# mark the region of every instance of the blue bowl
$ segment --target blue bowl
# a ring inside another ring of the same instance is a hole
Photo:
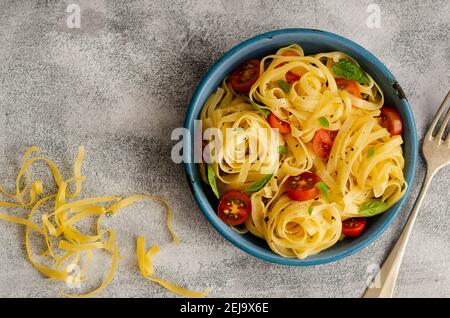
[[[275,52],[281,47],[296,43],[300,44],[307,55],[323,52],[334,51],[343,51],[357,60],[364,70],[368,72],[380,86],[385,96],[385,103],[392,105],[400,112],[404,124],[403,143],[405,162],[405,178],[408,184],[412,186],[415,173],[418,150],[418,141],[414,118],[409,104],[400,86],[391,73],[376,57],[359,45],[347,39],[332,33],[310,29],[283,29],[262,34],[245,41],[233,48],[220,58],[203,78],[191,100],[185,120],[185,126],[194,136],[194,121],[198,119],[202,108],[209,95],[215,91],[225,77],[236,67],[247,59],[264,56]],[[241,235],[225,224],[217,217],[216,212],[217,201],[208,186],[202,182],[197,165],[191,160],[184,164],[189,184],[196,200],[201,210],[218,232],[234,245],[254,256],[267,261],[284,265],[309,266],[322,264],[339,260],[359,251],[368,245],[383,233],[400,211],[401,206],[408,199],[410,188],[402,199],[389,210],[378,216],[370,218],[365,231],[360,237],[352,239],[348,238],[317,254],[304,259],[285,258],[271,251],[265,241],[258,238],[249,233]],[[185,142],[183,152],[187,159],[193,152],[192,140]]]

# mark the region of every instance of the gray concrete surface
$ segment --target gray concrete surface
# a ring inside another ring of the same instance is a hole
[[[123,257],[116,278],[99,297],[173,297],[168,292],[139,277],[133,253],[135,236],[144,233],[149,241],[162,243],[163,252],[157,259],[157,271],[160,276],[194,289],[213,288],[212,296],[259,297],[359,297],[363,292],[367,277],[367,267],[382,261],[392,246],[412,206],[424,173],[424,163],[420,163],[413,194],[398,218],[377,241],[361,252],[336,263],[310,268],[285,267],[264,262],[247,255],[224,240],[209,224],[199,210],[184,179],[183,167],[170,161],[171,130],[182,125],[188,102],[199,80],[216,59],[239,42],[259,33],[284,27],[310,27],[335,32],[361,44],[382,60],[397,78],[406,92],[413,108],[421,137],[450,86],[450,1],[374,1],[381,9],[381,28],[368,28],[366,24],[368,1],[172,1],[150,0],[133,1],[81,0],[81,29],[69,29],[66,24],[68,5],[77,1],[37,0],[1,0],[0,7],[0,167],[3,184],[12,187],[22,152],[28,145],[37,144],[59,163],[67,176],[78,145],[85,145],[87,152],[84,172],[87,177],[86,194],[128,194],[138,192],[158,193],[169,198],[174,208],[174,226],[183,241],[180,248],[173,247],[166,232],[162,230],[164,218],[160,207],[141,204],[125,211],[112,221],[118,230]],[[450,225],[449,204],[450,170],[445,168],[434,180],[415,227],[406,253],[395,293],[396,297],[450,297]],[[0,297],[43,297],[58,296],[61,290],[68,291],[62,283],[45,280],[28,264],[23,251],[23,228],[0,221]],[[102,272],[101,265],[99,270],[86,287],[97,285]],[[16,215],[23,215],[23,211],[15,211]]]

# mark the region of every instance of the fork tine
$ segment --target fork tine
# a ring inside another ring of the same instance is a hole
[[[426,135],[426,138],[431,139],[432,137],[433,132],[435,129],[438,121],[445,109],[449,100],[450,100],[450,89],[446,97],[443,102],[434,118],[432,123]]]
[[[441,126],[436,136],[441,139],[443,139],[443,136],[448,123],[450,118],[450,107],[446,114]]]

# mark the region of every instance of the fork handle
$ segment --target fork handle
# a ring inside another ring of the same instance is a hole
[[[364,293],[363,298],[392,298],[396,281],[402,260],[408,241],[411,232],[419,210],[422,204],[423,200],[436,171],[435,169],[431,170],[427,169],[426,176],[419,195],[417,199],[413,210],[409,217],[407,222],[397,242],[392,250],[372,283]],[[380,283],[380,286],[375,286],[374,282]]]

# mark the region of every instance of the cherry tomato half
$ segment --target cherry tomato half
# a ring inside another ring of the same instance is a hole
[[[279,129],[279,132],[282,134],[287,134],[291,132],[290,124],[282,120],[277,117],[272,113],[270,113],[268,117],[268,121],[271,127],[274,128]]]
[[[339,89],[345,90],[351,94],[359,98],[361,98],[361,94],[356,82],[351,80],[347,80],[342,78],[336,78],[335,80],[337,85]]]
[[[243,63],[236,68],[231,74],[229,78],[231,86],[235,92],[240,93],[246,94],[250,92],[251,87],[257,80],[259,76],[260,66],[260,61],[257,59],[252,59]]]
[[[285,56],[298,56],[300,55],[296,52],[294,51],[289,50],[285,51],[280,55]]]
[[[323,129],[319,129],[321,130],[316,131],[312,141],[313,150],[319,157],[326,158],[330,155],[331,149],[337,134],[337,131],[331,131]]]
[[[290,84],[299,80],[300,78],[300,76],[290,71],[288,71],[285,76],[286,81]]]
[[[286,191],[290,198],[297,201],[304,201],[313,199],[319,196],[320,191],[315,185],[321,180],[318,176],[313,173],[309,172],[305,172],[297,176],[290,176],[286,182]]]
[[[357,218],[351,218],[346,220],[342,222],[342,232],[345,236],[352,237],[356,237],[360,235],[363,231],[366,225],[367,221],[365,217],[359,217]]]
[[[381,120],[380,125],[387,129],[391,135],[401,135],[403,131],[403,126],[401,117],[397,110],[394,108],[389,106],[385,106],[381,108]]]
[[[238,225],[244,223],[249,216],[251,212],[251,201],[248,195],[241,191],[234,190],[228,192],[223,195],[219,202],[218,211],[218,215],[221,220],[225,223],[231,225]]]

